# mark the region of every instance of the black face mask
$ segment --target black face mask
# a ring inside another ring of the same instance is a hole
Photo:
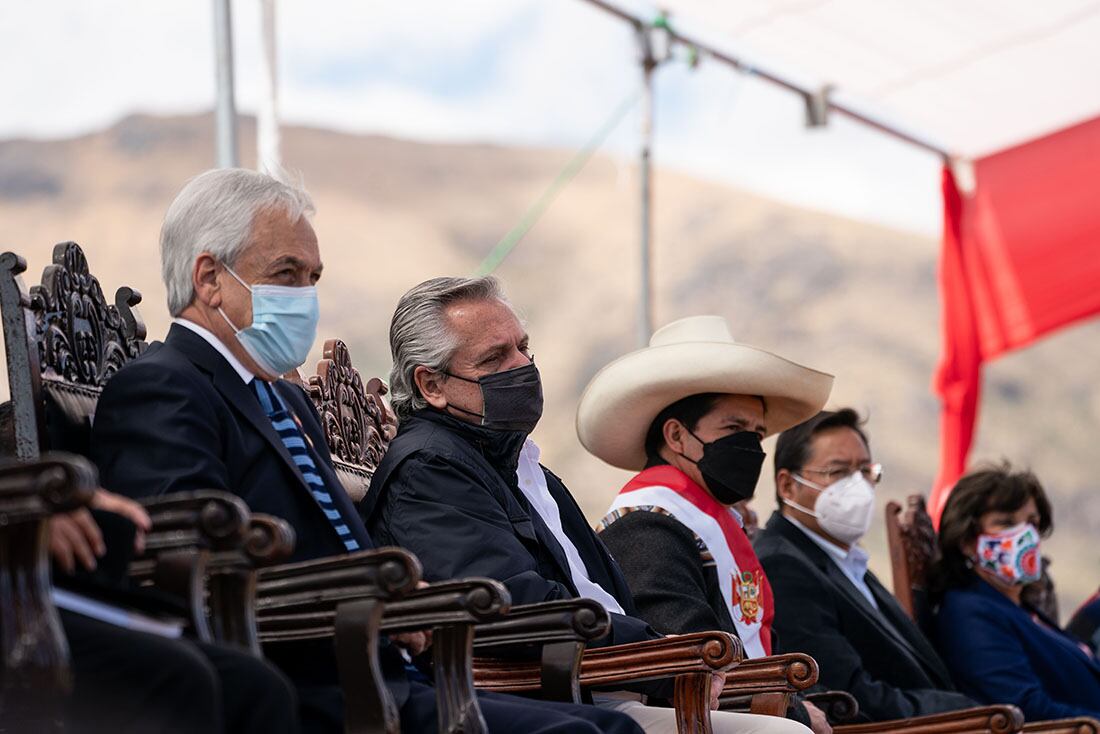
[[[737,432],[705,444],[691,430],[687,431],[703,445],[703,456],[696,463],[709,491],[721,504],[730,505],[740,501],[752,499],[766,454],[761,448],[761,441],[756,433],[745,431]],[[692,460],[680,453],[685,459]]]
[[[462,413],[481,418],[481,426],[493,430],[522,432],[526,435],[532,432],[540,419],[543,411],[543,396],[540,376],[535,364],[532,362],[524,366],[484,376],[476,380],[445,372],[450,377],[479,385],[482,393],[484,413],[478,413],[464,409],[452,403],[448,406]]]

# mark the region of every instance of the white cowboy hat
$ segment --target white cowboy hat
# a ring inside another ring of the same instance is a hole
[[[775,434],[813,417],[823,408],[832,388],[833,376],[794,363],[763,350],[734,341],[724,318],[717,316],[696,316],[675,321],[654,332],[648,347],[630,353],[608,364],[595,375],[581,396],[575,423],[580,441],[590,453],[616,467],[637,471],[646,465],[645,436],[652,422],[663,409],[682,398],[701,393],[757,395],[764,398],[767,435]]]

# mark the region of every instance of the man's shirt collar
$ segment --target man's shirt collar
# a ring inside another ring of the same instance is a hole
[[[172,322],[191,331],[202,338],[216,350],[228,363],[246,384],[250,383],[256,376],[239,360],[217,336],[207,329],[185,318],[175,317]]]
[[[847,550],[828,540],[789,515],[785,515],[785,518],[801,531],[832,558],[842,569],[851,571],[861,579],[867,571],[869,562],[869,555],[861,546],[854,544]]]

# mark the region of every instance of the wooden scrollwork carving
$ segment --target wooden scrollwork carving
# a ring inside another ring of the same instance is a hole
[[[308,391],[321,417],[332,458],[345,488],[354,501],[359,501],[365,493],[371,478],[397,431],[396,420],[383,398],[388,389],[380,379],[373,378],[365,382],[352,364],[349,351],[345,343],[337,338],[325,341],[322,360],[318,363],[317,374],[308,379]]]

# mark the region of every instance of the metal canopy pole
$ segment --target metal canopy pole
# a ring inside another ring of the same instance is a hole
[[[216,102],[216,165],[221,168],[239,166],[236,121],[232,43],[232,29],[229,0],[213,0],[216,62],[216,81],[217,85]]]
[[[814,95],[820,95],[822,90],[808,89],[779,74],[749,63],[669,28],[669,40],[693,48],[717,61],[724,63],[744,73],[749,73],[800,95],[809,102]],[[828,98],[827,93],[821,104],[824,110],[833,111],[913,145],[937,154],[948,161],[956,157],[944,147],[866,114],[851,106],[838,103]],[[617,7],[607,0],[584,0],[590,4],[637,27],[647,27],[645,21]]]
[[[639,48],[639,60],[643,79],[640,134],[640,253],[640,286],[637,321],[638,347],[646,347],[653,332],[652,213],[651,159],[653,132],[653,72],[656,66],[649,29],[638,24],[637,37]]]

